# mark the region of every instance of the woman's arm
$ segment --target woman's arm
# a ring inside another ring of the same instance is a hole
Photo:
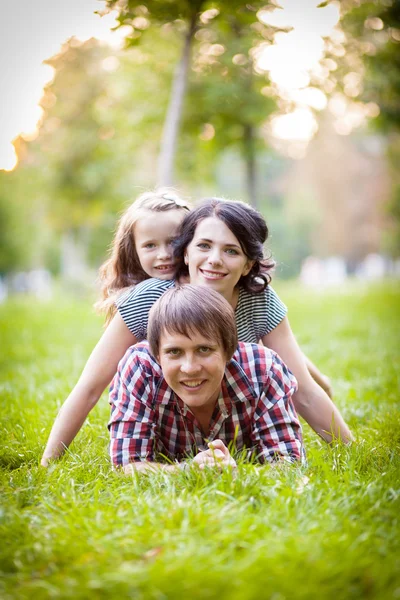
[[[91,354],[81,375],[76,385],[62,406],[54,423],[41,460],[41,466],[47,466],[49,460],[61,456],[66,448],[72,441],[80,429],[91,409],[95,406],[104,390],[112,379],[117,369],[118,363],[129,347],[137,342],[135,337],[126,326],[121,316],[117,313],[106,330]]]
[[[311,360],[305,355],[304,356],[305,361],[308,370],[311,376],[318,385],[325,391],[328,396],[332,399],[333,395],[333,392],[330,380],[327,376],[323,374]]]
[[[290,327],[286,316],[275,329],[261,339],[263,344],[276,352],[288,366],[297,379],[299,388],[293,397],[294,406],[298,412],[322,438],[328,442],[332,441],[332,437],[339,438],[345,442],[351,441],[353,437],[340,412],[324,391],[312,378],[307,368],[305,358],[299,347]]]

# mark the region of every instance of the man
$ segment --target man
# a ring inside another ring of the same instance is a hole
[[[276,354],[263,346],[238,342],[233,309],[219,293],[207,288],[186,285],[168,290],[152,307],[149,318],[148,341],[131,347],[120,363],[110,390],[111,417],[109,425],[111,439],[110,454],[113,464],[122,467],[127,472],[158,468],[174,470],[196,463],[201,469],[205,466],[236,467],[235,462],[228,448],[229,444],[237,450],[247,448],[259,462],[271,462],[284,459],[292,462],[303,458],[301,427],[291,400],[297,386],[295,378]],[[161,456],[169,459],[170,465],[158,461]]]

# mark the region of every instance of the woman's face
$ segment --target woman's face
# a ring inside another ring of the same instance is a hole
[[[244,253],[237,238],[222,220],[215,217],[208,217],[197,225],[193,239],[186,249],[184,258],[189,270],[190,283],[196,285],[205,285],[211,287],[223,295],[231,303],[234,289],[242,275],[247,275],[253,264]]]

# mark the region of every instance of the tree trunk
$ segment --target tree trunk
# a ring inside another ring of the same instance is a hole
[[[244,124],[244,134],[243,138],[244,154],[246,170],[246,183],[247,195],[251,205],[256,209],[258,206],[256,160],[254,144],[254,127],[249,124]]]
[[[191,52],[191,48],[197,25],[198,12],[193,15],[186,35],[181,58],[177,66],[174,76],[169,104],[164,124],[158,160],[157,179],[157,185],[166,186],[172,185],[174,181],[174,166],[179,128],[181,122],[183,102],[187,86],[188,74]]]
[[[65,230],[61,236],[61,279],[78,282],[85,282],[88,278],[89,267],[87,257],[88,253],[89,235],[89,230],[83,225],[78,232],[72,229]]]

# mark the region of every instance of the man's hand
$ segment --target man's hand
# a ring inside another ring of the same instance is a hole
[[[236,463],[230,454],[228,449],[221,440],[217,439],[212,442],[208,443],[209,449],[199,453],[194,457],[193,462],[197,464],[201,470],[207,466],[212,467],[216,466],[221,468],[226,467],[236,468],[237,467]]]

